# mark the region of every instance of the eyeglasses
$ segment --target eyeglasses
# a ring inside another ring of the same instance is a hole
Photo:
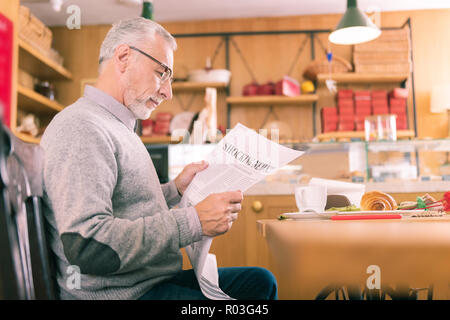
[[[129,47],[134,50],[135,50],[149,58],[158,64],[163,68],[164,68],[164,72],[156,72],[160,75],[160,79],[161,83],[163,83],[170,79],[171,84],[173,80],[172,74],[173,76],[173,73],[171,69],[166,65],[150,55],[135,47],[131,46]]]

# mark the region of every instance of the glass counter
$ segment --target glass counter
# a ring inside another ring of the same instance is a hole
[[[274,174],[267,177],[266,181],[272,181],[293,183],[306,182],[308,178],[313,177],[363,183],[378,183],[412,181],[449,181],[450,186],[450,139],[441,139],[439,140],[404,140],[388,142],[366,142],[362,141],[346,142],[322,142],[299,144],[284,144],[288,147],[304,151],[305,154],[279,170]],[[214,148],[215,144],[196,145],[188,144],[174,144],[169,146],[169,178],[174,179],[186,164],[204,159]]]

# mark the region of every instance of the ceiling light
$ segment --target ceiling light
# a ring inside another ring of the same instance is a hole
[[[348,45],[357,44],[370,41],[376,38],[381,34],[381,30],[361,11],[357,7],[357,0],[347,0],[347,9],[336,28],[329,36],[329,41],[335,44]]]

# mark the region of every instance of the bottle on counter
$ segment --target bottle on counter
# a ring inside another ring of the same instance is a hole
[[[153,1],[151,0],[144,0],[143,3],[143,8],[141,16],[147,19],[153,20]]]

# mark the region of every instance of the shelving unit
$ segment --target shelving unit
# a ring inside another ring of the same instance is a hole
[[[350,72],[348,73],[334,73],[331,75],[331,79],[336,81],[339,83],[399,83],[407,80],[410,74],[391,73],[393,74],[379,73],[358,73]],[[317,77],[319,83],[323,83],[330,78],[330,74],[318,74]]]
[[[203,91],[209,87],[220,89],[224,89],[227,87],[227,83],[223,82],[190,82],[186,81],[188,82],[174,82],[172,85],[172,89],[174,92],[177,91],[192,91],[190,92]]]
[[[24,40],[19,39],[19,67],[25,71],[36,77],[40,78],[44,78],[47,80],[72,80],[72,74],[66,69],[41,53],[40,54],[39,50],[33,47]]]
[[[70,71],[44,55],[36,48],[32,46],[23,39],[18,39],[19,55],[18,67],[36,78],[43,80],[57,81],[62,80],[72,80],[72,75]],[[27,87],[17,84],[17,109],[32,113],[39,117],[44,117],[50,119],[59,112],[63,110],[64,106],[59,103],[44,96]],[[12,131],[17,137],[26,142],[39,144],[40,139],[16,131],[16,119],[12,119],[11,124]]]
[[[38,114],[46,114],[46,115],[58,112],[63,110],[64,108],[61,104],[44,96],[28,88],[18,85],[18,104],[22,110],[24,110]]]
[[[248,97],[230,96],[230,87],[226,87],[227,121],[227,129],[231,126],[231,117],[232,107],[235,105],[246,107],[251,107],[261,105],[267,106],[280,105],[289,105],[306,106],[311,107],[312,136],[320,139],[331,136],[318,134],[320,126],[318,119],[320,114],[321,95],[319,94],[308,96],[304,95],[294,98],[270,96],[256,96]],[[400,131],[398,133],[399,138],[417,137],[416,108],[414,82],[414,61],[411,53],[412,70],[408,73],[357,73],[353,72],[347,73],[334,73],[331,77],[339,84],[367,86],[373,85],[398,84],[403,87],[411,79],[411,88],[412,104],[411,109],[413,114],[412,121],[409,125],[412,130]],[[309,36],[310,46],[310,51],[311,61],[316,59],[314,40],[318,35],[331,32],[331,30],[319,29],[312,29],[310,30],[293,30],[259,31],[225,32],[201,33],[188,33],[174,34],[174,38],[193,38],[216,37],[222,38],[224,42],[225,54],[225,69],[231,70],[230,50],[233,37],[271,35],[291,35],[296,36],[303,34]],[[317,86],[324,85],[326,80],[329,79],[329,73],[319,74],[316,84]],[[408,26],[411,30],[411,20],[408,18],[403,25],[397,28],[386,28],[389,29],[400,29]],[[357,138],[365,137],[363,132],[354,132],[350,134],[350,139],[353,135]],[[335,137],[340,138],[344,134],[341,132],[335,132],[331,138]]]
[[[314,94],[306,94],[292,97],[274,95],[256,96],[229,97],[226,100],[227,103],[232,104],[236,104],[252,106],[265,105],[301,105],[310,104],[318,100],[318,96]]]
[[[147,136],[141,136],[141,139],[144,144],[176,144],[182,141],[182,138],[179,139],[174,141],[172,140],[171,136],[151,136],[145,137]]]
[[[324,141],[337,140],[335,141],[343,140],[360,139],[364,140],[365,138],[365,132],[363,131],[336,131],[338,132],[333,132],[323,133],[316,136],[319,141]],[[397,138],[400,139],[407,139],[414,138],[415,135],[413,130],[398,130],[397,133]]]

